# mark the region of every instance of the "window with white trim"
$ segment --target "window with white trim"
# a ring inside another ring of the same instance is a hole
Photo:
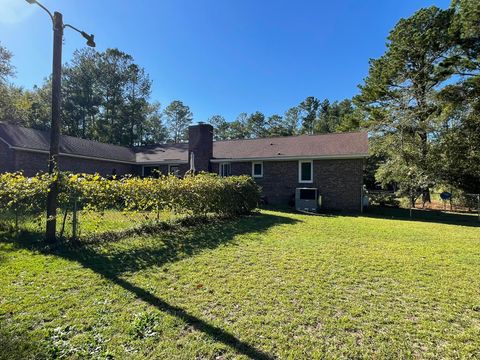
[[[142,176],[145,177],[153,177],[158,178],[160,174],[158,166],[143,166],[142,169]]]
[[[263,162],[252,162],[252,177],[257,178],[259,178],[263,177]]]
[[[229,163],[220,163],[219,166],[219,175],[222,177],[226,177],[230,176],[231,172],[231,164]]]
[[[299,183],[313,183],[313,161],[309,160],[301,161],[303,160],[299,161]]]
[[[179,165],[170,165],[169,163],[168,168],[168,173],[175,176],[179,177],[180,175],[180,169]]]

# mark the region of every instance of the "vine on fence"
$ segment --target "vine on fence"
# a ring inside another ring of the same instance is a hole
[[[0,212],[7,212],[15,214],[38,214],[43,212],[50,183],[54,176],[58,176],[60,185],[59,200],[59,207],[66,209],[72,209],[74,205],[86,210],[102,212],[108,209],[114,209],[124,211],[131,211],[152,212],[158,215],[162,211],[171,211],[179,213],[204,215],[213,214],[224,216],[235,216],[248,213],[257,207],[260,199],[260,189],[249,176],[239,176],[223,178],[216,175],[203,173],[196,175],[188,175],[183,178],[178,178],[172,175],[156,178],[146,178],[128,177],[117,180],[104,178],[99,175],[62,173],[51,176],[47,174],[39,174],[33,177],[27,177],[19,172],[0,174]]]

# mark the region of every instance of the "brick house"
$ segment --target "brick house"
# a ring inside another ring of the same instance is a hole
[[[361,201],[361,189],[363,182],[363,172],[365,159],[368,155],[368,141],[367,134],[362,132],[239,140],[213,141],[213,129],[211,125],[200,123],[189,128],[189,143],[163,144],[131,148],[102,143],[63,135],[60,142],[59,168],[64,171],[91,173],[99,172],[102,176],[133,174],[148,177],[157,172],[183,174],[190,169],[192,161],[196,171],[205,171],[217,173],[222,176],[246,174],[252,176],[261,187],[266,198],[273,204],[287,204],[298,187],[316,187],[323,200],[323,206],[328,209],[347,210],[359,210]],[[23,170],[28,177],[40,171],[46,171],[49,146],[49,133],[0,122],[0,172]]]

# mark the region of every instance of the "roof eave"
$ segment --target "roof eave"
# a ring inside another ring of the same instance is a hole
[[[111,162],[128,164],[134,165],[138,163],[137,162],[132,160],[133,161],[115,159],[98,157],[89,156],[59,152],[59,156],[65,156],[69,157],[86,159]],[[36,149],[20,147],[12,146],[10,148],[17,151],[21,151],[37,153],[49,154],[49,151],[47,150]]]
[[[145,161],[139,160],[141,161],[136,161],[135,164],[140,165],[159,165],[178,164],[188,164],[188,161],[184,160],[176,159],[170,159],[166,160],[151,160]]]
[[[362,153],[358,154],[352,154],[330,155],[320,155],[298,156],[286,156],[264,157],[259,157],[237,158],[216,158],[209,160],[213,163],[230,162],[260,161],[284,161],[309,160],[330,160],[353,159],[360,159],[367,158],[369,155],[366,153]]]

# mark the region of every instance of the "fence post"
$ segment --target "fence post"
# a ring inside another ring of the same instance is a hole
[[[73,207],[72,226],[72,238],[75,240],[77,237],[77,227],[78,223],[77,218],[77,200],[75,197]]]
[[[363,200],[364,196],[364,189],[362,184],[361,189],[360,195],[361,193],[360,202],[360,206],[361,214],[363,214],[364,208]]]
[[[18,226],[19,220],[19,216],[18,207],[16,207],[15,210],[15,231],[18,231],[19,230]]]
[[[478,217],[478,221],[480,221],[480,194],[477,194],[477,209]]]
[[[412,189],[410,189],[410,207],[409,214],[411,220],[412,218],[412,214],[413,200],[413,196]]]

